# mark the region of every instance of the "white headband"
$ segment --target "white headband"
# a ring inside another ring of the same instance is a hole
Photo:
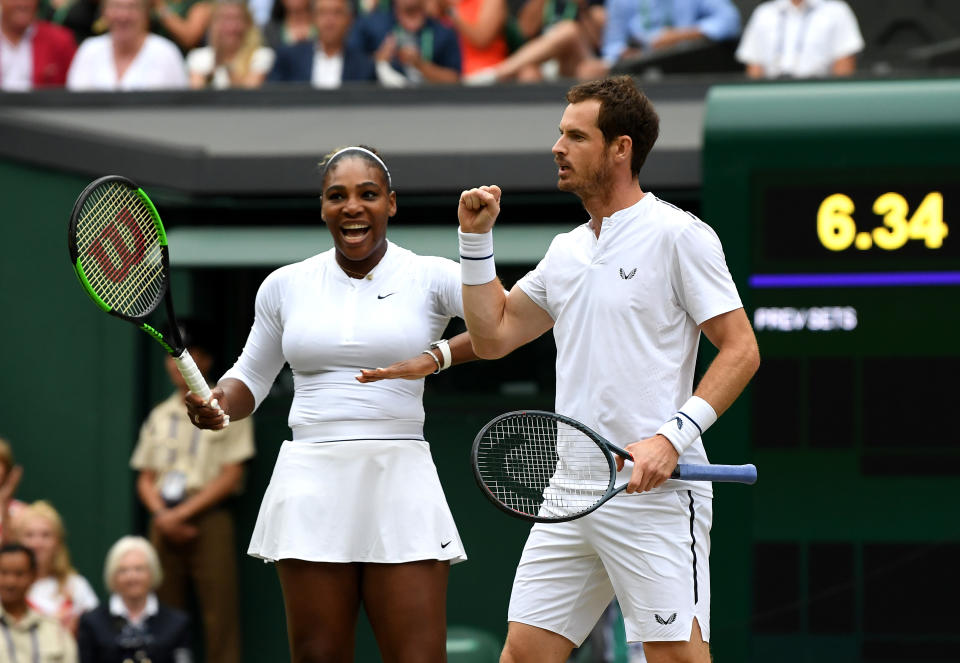
[[[331,156],[327,162],[328,166],[337,158],[342,154],[349,151],[360,151],[372,157],[383,169],[386,175],[388,185],[388,189],[392,189],[392,179],[389,170],[381,158],[371,151],[365,148],[357,146],[349,146],[339,150]]]

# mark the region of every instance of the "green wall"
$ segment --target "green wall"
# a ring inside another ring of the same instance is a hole
[[[131,475],[127,468],[131,438],[139,419],[136,342],[130,328],[100,313],[78,285],[68,257],[66,230],[72,203],[86,183],[86,179],[0,161],[0,225],[4,234],[0,246],[0,341],[6,370],[0,382],[0,435],[8,439],[26,472],[17,497],[24,500],[51,499],[68,524],[70,547],[76,567],[99,589],[103,556],[110,542],[129,531],[133,512]]]

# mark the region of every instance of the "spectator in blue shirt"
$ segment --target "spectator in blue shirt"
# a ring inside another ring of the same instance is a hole
[[[626,55],[652,51],[677,45],[689,41],[707,39],[713,41],[722,41],[735,38],[740,32],[740,19],[739,12],[730,0],[607,0],[607,16],[602,53],[604,63],[608,67]]]
[[[357,19],[349,45],[358,47],[375,58],[377,77],[381,84],[391,87],[400,87],[422,83],[456,83],[460,81],[461,65],[461,55],[458,37],[455,31],[430,17],[427,12],[426,0],[393,0],[393,12],[373,12]]]

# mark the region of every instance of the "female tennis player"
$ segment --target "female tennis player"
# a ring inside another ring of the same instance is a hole
[[[248,553],[276,563],[284,596],[292,661],[353,662],[355,625],[362,602],[386,661],[393,663],[446,661],[446,585],[450,564],[467,559],[423,435],[422,376],[475,357],[466,333],[434,346],[452,316],[463,317],[459,265],[447,259],[419,256],[386,240],[386,228],[398,205],[387,168],[376,152],[364,147],[347,147],[328,156],[322,165],[322,215],[333,237],[334,248],[302,262],[282,267],[266,278],[257,295],[254,323],[240,358],[212,391],[224,413],[232,420],[247,416],[262,402],[285,361],[294,373],[295,392],[289,418],[293,438],[283,443],[259,512]],[[222,428],[225,416],[190,393],[186,403],[192,420],[201,428]]]

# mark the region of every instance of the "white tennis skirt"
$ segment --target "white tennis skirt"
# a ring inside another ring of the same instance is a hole
[[[350,440],[327,442],[285,441],[281,447],[271,480],[263,499],[248,551],[249,555],[269,561],[291,558],[310,561],[346,563],[350,562],[395,563],[435,559],[455,563],[466,560],[466,554],[442,489],[427,443],[422,440]]]

